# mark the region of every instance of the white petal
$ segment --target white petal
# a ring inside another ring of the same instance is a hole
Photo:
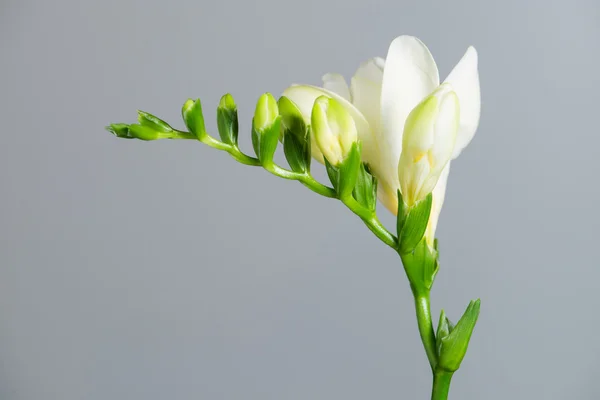
[[[354,75],[351,80],[350,91],[352,102],[365,116],[370,124],[373,131],[378,130],[379,127],[381,90],[383,78],[383,70],[385,61],[381,58],[374,58],[361,64]]]
[[[346,100],[350,102],[350,91],[345,79],[341,74],[333,73],[327,73],[322,78],[323,82],[323,86],[325,89],[337,94]]]
[[[371,161],[377,157],[377,153],[375,150],[375,144],[369,124],[362,113],[349,102],[338,95],[325,89],[308,85],[294,85],[283,91],[283,96],[287,97],[297,105],[304,118],[306,123],[310,125],[312,108],[314,103],[317,98],[324,95],[332,98],[338,101],[349,113],[355,123],[358,135],[358,139],[362,142],[362,157],[363,161],[371,164]],[[324,163],[323,157],[314,140],[312,140],[311,147],[311,151],[314,158],[319,162]]]
[[[425,235],[427,242],[432,246],[435,236],[435,232],[444,200],[450,167],[450,161],[443,170],[435,187],[432,193],[432,206],[429,220]]]
[[[383,178],[392,189],[397,189],[399,186],[397,174],[397,168],[402,147],[402,135],[406,118],[411,111],[423,98],[431,93],[439,84],[438,70],[434,60],[428,49],[419,39],[409,36],[400,36],[391,43],[385,64],[381,98],[381,114],[380,127],[377,138],[377,143],[380,149],[384,172]]]
[[[469,143],[473,137],[477,129],[479,122],[481,101],[478,68],[478,56],[474,47],[469,47],[465,54],[449,75],[445,82],[449,82],[454,89],[459,99],[460,105],[460,125],[454,151],[452,158],[456,158],[460,153]]]

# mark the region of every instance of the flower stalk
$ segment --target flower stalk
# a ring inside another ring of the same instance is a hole
[[[430,295],[440,264],[435,230],[444,198],[450,164],[471,140],[478,125],[480,104],[476,51],[471,47],[445,81],[440,85],[437,67],[425,45],[416,38],[402,35],[391,43],[386,61],[377,57],[360,66],[349,88],[339,74],[325,74],[323,88],[305,85],[292,85],[278,100],[268,92],[258,98],[252,123],[252,145],[255,155],[246,154],[239,146],[237,105],[229,93],[222,97],[217,109],[218,139],[207,132],[200,100],[187,99],[182,108],[182,116],[188,131],[178,130],[154,115],[139,110],[135,124],[111,124],[106,128],[117,137],[142,140],[175,139],[196,140],[228,154],[241,164],[260,167],[280,178],[299,182],[314,192],[328,198],[336,199],[362,220],[375,236],[399,254],[414,298],[417,326],[433,377],[432,400],[447,400],[452,377],[464,359],[479,314],[480,300],[472,301],[456,325],[452,324],[442,309],[436,331],[432,317]],[[380,221],[377,212],[378,200],[396,216],[396,230],[393,234]],[[311,173],[312,159],[324,165],[331,185],[319,182]],[[281,144],[288,166],[279,165],[273,157]]]

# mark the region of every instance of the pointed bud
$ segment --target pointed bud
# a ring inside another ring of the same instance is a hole
[[[442,308],[440,315],[436,336],[437,353],[439,357],[441,350],[442,339],[449,335],[454,328],[454,324],[447,318],[444,310]]]
[[[204,120],[201,103],[199,99],[196,100],[188,99],[184,104],[182,108],[182,115],[186,125],[189,131],[196,135],[199,141],[206,135],[206,132]]]
[[[331,165],[336,167],[340,165],[350,152],[353,144],[357,142],[357,131],[355,123],[353,119],[345,108],[337,101],[326,96],[320,96],[314,103],[311,116],[311,126],[317,146]]]
[[[217,110],[217,124],[220,137],[223,142],[230,145],[237,145],[239,125],[238,124],[238,120],[237,107],[233,98],[230,94],[225,94],[220,101]]]
[[[311,147],[309,130],[297,105],[287,97],[283,96],[278,101],[279,112],[282,122],[283,138],[282,136],[284,154],[292,170],[295,172],[303,173],[310,170],[311,156]]]
[[[117,137],[122,138],[132,139],[134,138],[130,133],[129,128],[129,124],[119,123],[114,123],[104,128],[110,132]]]
[[[264,93],[259,99],[256,106],[253,122],[253,127],[258,131],[264,131],[272,126],[279,114],[277,103],[274,97],[269,93]]]
[[[254,150],[262,165],[267,167],[272,164],[273,156],[275,152],[280,134],[280,119],[277,103],[271,93],[265,93],[258,100],[253,120],[252,141]]]
[[[129,127],[129,134],[133,137],[138,139],[147,141],[154,140],[161,138],[161,134],[157,131],[150,127],[144,125],[136,124],[131,124]]]
[[[307,130],[306,124],[304,121],[303,115],[297,105],[291,100],[287,97],[283,96],[279,99],[278,104],[279,112],[282,118],[282,122],[285,128],[289,130],[293,133],[298,136],[304,136]]]
[[[480,300],[471,301],[465,312],[454,328],[448,327],[449,333],[445,336],[438,339],[438,350],[439,352],[438,367],[451,372],[458,370],[467,350],[471,336],[478,318],[480,309]]]
[[[139,124],[150,128],[154,130],[159,132],[166,133],[173,132],[173,128],[169,124],[155,116],[144,111],[138,110],[138,120]]]
[[[410,207],[418,201],[426,197],[434,188],[454,149],[460,114],[458,97],[449,84],[445,83],[414,108],[408,116],[405,124],[402,145],[402,151],[398,167],[398,174],[402,194],[407,206]]]

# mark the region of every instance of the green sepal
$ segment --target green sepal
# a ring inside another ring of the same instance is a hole
[[[310,171],[311,156],[310,139],[310,135],[308,130],[305,130],[304,137],[300,137],[289,129],[284,127],[283,146],[284,154],[292,170],[296,172],[302,173]]]
[[[159,139],[160,135],[159,132],[150,127],[138,124],[130,124],[129,127],[129,134],[133,137],[142,140],[148,141],[155,140]]]
[[[142,125],[152,129],[159,132],[166,133],[173,132],[173,128],[169,124],[155,116],[146,112],[138,110],[138,122]]]
[[[324,160],[327,174],[330,181],[332,185],[337,192],[339,177],[339,172],[338,168],[334,166],[324,157]]]
[[[437,353],[439,358],[439,356],[441,349],[442,339],[448,335],[454,328],[454,325],[447,317],[444,310],[442,308],[436,334]]]
[[[343,199],[351,195],[355,187],[361,166],[360,143],[358,142],[354,142],[347,156],[340,164],[338,170],[338,185],[337,190],[340,198]]]
[[[399,252],[402,254],[412,252],[422,239],[425,233],[429,219],[432,203],[432,195],[430,192],[426,198],[418,202],[411,207],[405,210],[402,197],[399,194],[399,207],[397,223],[397,231],[399,243]],[[400,214],[401,210],[404,213]]]
[[[282,134],[280,138],[283,143],[283,148],[285,156],[291,168],[295,172],[303,173],[310,171],[311,153],[310,132],[303,119],[299,109],[289,98],[282,96],[278,101],[278,107],[281,118]]]
[[[191,133],[195,134],[198,140],[202,140],[206,136],[206,132],[204,118],[200,99],[195,100],[189,99],[183,104],[182,110],[182,116],[184,120],[186,126]]]
[[[462,361],[467,351],[470,340],[480,312],[480,299],[470,302],[465,312],[454,328],[444,337],[439,340],[439,351],[438,368],[448,371],[453,372],[459,369]]]
[[[218,132],[222,142],[233,146],[237,146],[239,128],[237,107],[233,98],[230,94],[225,94],[220,101],[217,110],[217,122]]]
[[[427,244],[426,240],[422,239],[412,252],[401,254],[403,265],[410,283],[414,290],[419,293],[429,293],[439,269],[438,252]]]
[[[106,125],[105,129],[110,132],[117,137],[122,138],[130,139],[134,139],[135,137],[131,135],[129,128],[129,124],[121,123],[114,123],[107,126]]]
[[[282,95],[277,102],[278,106],[279,114],[282,118],[282,125],[289,130],[295,134],[299,137],[304,137],[308,129],[308,128],[298,107],[293,101],[286,97]]]
[[[273,162],[273,157],[277,147],[281,126],[281,117],[277,116],[273,121],[271,125],[267,126],[260,130],[256,128],[253,119],[252,138],[252,144],[255,152],[259,160],[263,166],[267,166]]]
[[[370,170],[367,164],[362,163],[359,169],[355,186],[353,192],[353,196],[357,202],[369,210],[374,211],[377,203],[377,180],[370,172]]]

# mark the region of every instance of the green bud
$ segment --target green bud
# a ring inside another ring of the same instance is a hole
[[[104,128],[110,132],[117,137],[122,138],[133,139],[134,137],[130,134],[129,125],[130,124],[118,123],[110,124],[110,125]]]
[[[168,133],[173,131],[172,127],[164,121],[153,115],[140,110],[138,110],[138,121],[140,125],[146,126],[156,131],[164,133]]]
[[[156,140],[160,138],[160,133],[152,128],[150,127],[138,124],[131,124],[129,127],[129,132],[132,137],[142,140],[148,141],[152,140]]]
[[[310,132],[304,121],[301,113],[296,104],[283,95],[278,102],[279,112],[282,120],[283,134],[283,149],[287,160],[292,170],[296,172],[302,173],[310,170],[311,154]]]
[[[447,335],[438,339],[439,358],[438,363],[438,368],[452,372],[458,370],[467,351],[471,336],[478,318],[480,309],[480,299],[470,302],[464,314],[453,329],[448,328],[449,332]]]
[[[254,116],[253,123],[253,128],[260,132],[263,132],[271,127],[275,122],[279,115],[277,103],[274,97],[270,93],[266,93],[261,95],[257,103]]]
[[[265,93],[258,100],[253,120],[252,139],[253,147],[258,158],[263,166],[269,166],[272,162],[280,134],[281,120],[276,102],[273,96],[269,93]]]
[[[296,135],[303,137],[307,131],[307,127],[301,112],[297,105],[291,100],[287,97],[283,96],[279,99],[278,104],[279,112],[282,118],[282,122],[284,127],[289,130]]]
[[[238,118],[237,107],[233,98],[230,94],[225,94],[220,101],[217,110],[217,121],[218,131],[222,142],[231,145],[237,146],[238,134],[239,127],[238,124]]]
[[[182,108],[182,115],[186,125],[188,129],[191,133],[195,134],[198,140],[202,140],[206,133],[205,125],[204,120],[201,103],[199,99],[196,100],[188,99],[184,104]]]
[[[441,310],[436,336],[437,350],[438,358],[441,350],[442,339],[447,336],[453,330],[454,326],[446,316],[445,311]]]

